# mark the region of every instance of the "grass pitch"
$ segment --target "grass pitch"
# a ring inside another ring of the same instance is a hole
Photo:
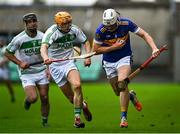
[[[129,128],[119,128],[120,117],[119,98],[115,96],[110,87],[108,83],[83,83],[82,88],[83,86],[84,97],[87,101],[93,115],[93,120],[90,122],[85,121],[86,125],[85,129],[78,129],[73,127],[73,107],[63,95],[62,93],[55,84],[51,84],[49,93],[50,97],[51,110],[50,111],[49,122],[50,126],[48,128],[44,128],[41,126],[40,105],[39,101],[31,106],[30,111],[25,111],[23,107],[24,93],[21,84],[14,84],[16,96],[16,102],[11,104],[9,95],[6,89],[5,85],[1,84],[0,93],[0,133],[10,133],[14,132],[19,133],[23,132],[26,133],[34,133],[32,132],[41,133],[49,132],[54,133],[120,133],[128,132],[129,133],[138,132],[146,133],[146,132],[150,133],[155,132],[155,133],[174,132],[180,132],[180,89],[180,85],[176,84],[143,84],[131,83],[130,88],[135,90],[137,94],[143,105],[143,110],[140,112],[136,111],[132,104],[129,105],[128,118]]]

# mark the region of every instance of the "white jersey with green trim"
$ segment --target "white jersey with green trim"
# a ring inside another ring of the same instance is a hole
[[[43,61],[42,56],[41,58],[40,51],[41,43],[44,33],[40,32],[42,31],[37,31],[37,35],[34,37],[33,38],[27,35],[28,34],[24,31],[23,31],[16,36],[13,39],[8,45],[6,48],[6,51],[9,53],[15,54],[15,55],[20,61],[24,61],[30,64],[38,62]],[[38,64],[36,65],[30,66],[29,68],[25,69],[24,70],[19,67],[18,66],[19,74],[19,75],[24,74],[31,74],[38,73],[46,69],[46,66],[42,64]]]
[[[84,44],[87,40],[87,38],[80,28],[79,29],[76,25],[72,25],[70,31],[66,33],[61,32],[57,26],[58,25],[54,24],[46,31],[42,41],[42,44],[47,44],[49,45],[48,52],[48,56],[53,59],[67,58],[73,56],[73,46],[76,44]]]

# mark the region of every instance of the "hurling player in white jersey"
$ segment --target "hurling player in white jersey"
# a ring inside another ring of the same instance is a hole
[[[12,84],[12,83],[9,77],[10,77],[9,74],[10,73],[9,70],[8,64],[9,60],[4,55],[6,40],[4,37],[0,37],[0,81],[2,81],[6,85],[9,92],[11,98],[11,102],[15,102],[15,98],[14,91]]]
[[[73,44],[84,44],[86,52],[87,53],[91,52],[91,48],[89,42],[83,32],[76,26],[72,24],[72,16],[67,12],[62,11],[55,14],[55,24],[53,25],[46,31],[42,41],[41,52],[41,56],[43,57],[44,61],[45,64],[49,65],[49,69],[52,77],[64,94],[69,100],[70,102],[74,104],[74,112],[75,116],[74,127],[79,128],[84,128],[85,124],[81,121],[80,117],[81,113],[81,108],[87,121],[91,121],[92,120],[92,116],[87,106],[87,104],[83,99],[83,92],[82,94],[80,75],[78,70],[73,60],[69,60],[58,62],[52,62],[51,59],[54,59],[65,58],[73,56]],[[86,66],[90,66],[91,62],[91,58],[86,58],[84,64]]]
[[[29,111],[30,106],[37,101],[38,97],[37,90],[38,90],[40,96],[41,104],[42,126],[46,126],[48,125],[49,105],[48,93],[49,87],[49,83],[45,65],[41,64],[30,66],[31,63],[42,61],[42,56],[41,58],[40,51],[41,41],[44,35],[41,31],[37,30],[38,24],[36,14],[32,13],[28,13],[23,16],[23,21],[25,26],[25,30],[20,33],[16,36],[13,39],[8,45],[6,49],[5,55],[7,56],[9,60],[13,61],[14,63],[18,65],[18,68],[19,74],[26,96],[24,104],[24,108]]]
[[[132,32],[136,34],[140,37],[144,39],[149,46],[151,47],[152,51],[152,56],[156,57],[157,56],[159,55],[159,50],[153,40],[151,36],[141,28],[139,27],[133,22],[129,19],[128,18],[120,17],[118,12],[117,12],[113,9],[108,9],[104,11],[103,16],[103,23],[99,25],[100,26],[96,29],[96,33],[94,43],[94,51],[98,54],[103,54],[103,66],[106,72],[107,77],[113,89],[117,96],[120,96],[121,116],[120,128],[121,127],[128,127],[127,116],[127,115],[129,100],[132,102],[138,111],[141,111],[142,107],[141,103],[138,101],[135,93],[132,89],[129,93],[127,83],[124,82],[124,79],[127,78],[131,71],[132,56],[132,52],[131,50],[129,32]]]

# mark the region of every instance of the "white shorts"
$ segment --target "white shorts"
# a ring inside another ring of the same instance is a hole
[[[0,68],[0,79],[4,80],[8,80],[9,78],[9,73],[8,69]]]
[[[131,65],[132,63],[132,56],[127,56],[122,58],[118,61],[113,63],[105,61],[103,61],[103,67],[105,70],[107,77],[107,79],[110,79],[117,76],[118,74],[117,69],[122,66],[127,65]]]
[[[66,84],[67,80],[67,76],[71,69],[72,70],[78,70],[75,64],[74,65],[74,61],[63,61],[65,62],[53,63],[49,66],[49,68],[51,75],[56,83],[56,85],[57,83],[59,87],[64,86],[62,85]]]
[[[41,71],[40,73],[30,74],[24,74],[20,76],[20,80],[21,78],[23,88],[25,88],[27,86],[36,86],[36,84],[39,85],[44,85],[49,84],[49,81],[46,74],[45,70]]]

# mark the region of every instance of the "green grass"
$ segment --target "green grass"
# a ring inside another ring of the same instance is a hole
[[[131,83],[129,88],[133,88],[137,93],[139,98],[142,102],[143,106],[143,110],[140,112],[136,111],[132,104],[129,105],[128,118],[129,128],[119,128],[120,114],[119,102],[119,98],[115,96],[110,87],[108,83],[89,83],[82,85],[84,94],[84,98],[88,101],[90,107],[93,114],[93,122],[86,122],[85,120],[86,126],[84,129],[77,129],[73,127],[73,107],[63,95],[62,93],[55,84],[51,84],[50,89],[50,100],[51,108],[50,112],[49,121],[50,127],[44,129],[41,125],[40,106],[39,101],[31,107],[30,111],[25,111],[23,108],[24,93],[21,84],[15,84],[16,90],[15,89],[16,97],[17,101],[13,104],[11,102],[7,91],[5,86],[1,84],[0,93],[0,133],[5,132],[9,133],[14,132],[20,133],[21,132],[31,133],[34,132],[39,133],[37,132],[65,133],[63,132],[72,133],[70,132],[77,133],[100,133],[108,133],[141,132],[145,133],[148,132],[162,132],[180,132],[180,85],[176,84],[137,84]]]

